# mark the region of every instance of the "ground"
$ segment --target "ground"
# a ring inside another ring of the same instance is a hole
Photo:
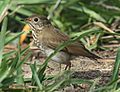
[[[90,58],[80,57],[82,56],[76,57],[72,60],[71,59],[72,66],[70,71],[72,72],[72,76],[75,78],[86,79],[93,80],[97,81],[97,84],[104,85],[110,80],[112,73],[114,63],[115,59],[116,51],[99,51],[99,54],[97,51],[96,53],[100,56],[104,58],[97,61],[93,60],[88,59]],[[60,90],[59,92],[87,92],[89,88],[89,85],[87,84],[82,84],[78,86],[72,85],[70,86]],[[59,64],[55,62],[51,61],[50,61],[47,68],[46,73],[48,75],[55,75],[62,71],[64,71],[64,69],[65,65],[62,65],[61,71],[60,72]],[[31,74],[29,66],[30,65],[24,64],[23,68],[24,72],[24,75],[26,78],[31,77]],[[33,58],[32,63],[35,61],[36,61],[38,65],[43,63],[44,62],[44,58],[38,58],[40,59],[36,58],[38,59],[34,59]],[[30,60],[29,62],[31,62]]]

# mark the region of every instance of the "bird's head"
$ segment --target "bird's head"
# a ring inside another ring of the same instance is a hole
[[[25,19],[26,22],[28,23],[32,30],[43,30],[41,29],[47,26],[51,25],[50,21],[48,20],[46,16],[42,16],[34,15],[32,16],[31,16]]]

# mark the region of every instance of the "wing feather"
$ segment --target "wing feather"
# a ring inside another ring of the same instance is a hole
[[[55,28],[52,32],[51,30],[51,34],[49,34],[49,37],[44,36],[46,37],[44,37],[44,42],[47,47],[54,49],[60,45],[62,43],[69,40],[70,39],[68,35],[65,34],[56,29]],[[91,58],[99,58],[99,57],[92,53],[88,50],[87,50],[83,44],[79,41],[75,42],[69,45],[62,50],[64,51],[74,55],[78,55],[85,56]]]

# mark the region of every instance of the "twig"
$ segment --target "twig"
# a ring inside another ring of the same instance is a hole
[[[53,9],[50,14],[49,14],[47,18],[50,19],[53,15],[54,11],[58,8],[61,2],[61,0],[57,0],[57,1]]]
[[[10,6],[11,5],[7,5],[4,9],[0,16],[0,24],[1,22],[6,15],[8,14],[8,10]]]
[[[92,4],[101,6],[107,9],[116,10],[116,11],[120,11],[120,8],[115,6],[111,6],[103,3],[104,2],[95,2],[97,3],[93,2],[92,3]]]
[[[93,22],[93,24],[101,28],[102,28],[107,31],[111,33],[115,33],[115,32],[106,26],[101,22]]]
[[[10,15],[12,15],[21,8],[25,6],[23,5],[19,5],[16,9],[9,14]]]

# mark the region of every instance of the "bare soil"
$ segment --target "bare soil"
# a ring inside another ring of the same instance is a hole
[[[115,59],[116,51],[98,51],[100,52],[95,52],[100,56],[104,58],[97,61],[91,60],[89,58],[83,57],[80,56],[75,58],[72,60],[71,61],[72,65],[71,70],[73,72],[72,76],[75,78],[85,79],[89,80],[93,80],[96,81],[97,79],[97,84],[102,86],[103,85],[104,85],[109,81],[111,77],[114,64]],[[90,85],[86,84],[82,84],[78,85],[74,85],[68,86],[63,89],[61,89],[58,91],[56,92],[88,92]],[[48,64],[48,66],[46,70],[46,74],[49,75],[57,75],[60,71],[64,71],[65,65],[62,65],[61,70],[60,69],[59,64],[53,61],[50,61]],[[31,71],[29,65],[25,64],[23,66],[24,73],[24,77],[29,78],[31,78]],[[32,63],[36,61],[38,65],[43,63],[45,59],[45,58],[36,57],[38,58],[36,59],[35,60],[35,55],[38,55],[34,53],[33,58],[32,56],[32,61],[29,61],[29,63]],[[112,59],[109,58],[113,57],[112,58]]]

